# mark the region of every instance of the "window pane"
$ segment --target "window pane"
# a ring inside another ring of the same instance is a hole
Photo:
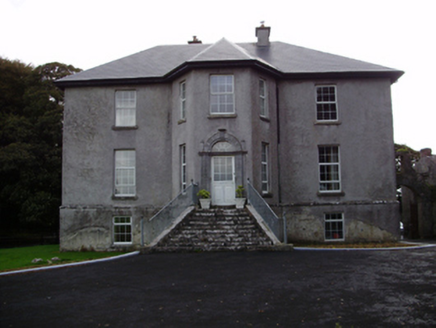
[[[337,115],[336,92],[336,88],[333,86],[321,86],[316,88],[316,100],[317,120],[337,120]]]
[[[234,113],[234,105],[233,82],[233,75],[214,75],[210,77],[210,87],[211,93],[210,102],[211,113]]]
[[[260,96],[265,96],[265,81],[263,80],[259,80],[259,92]]]
[[[186,112],[186,82],[182,82],[180,85],[180,118],[183,119],[185,118]]]
[[[340,191],[340,180],[339,151],[338,147],[334,146],[324,146],[319,148],[319,171],[320,191]]]
[[[115,102],[116,106],[116,113],[115,126],[134,126],[136,123],[136,91],[131,90],[129,91],[116,91],[116,100]]]
[[[213,162],[214,176],[214,181],[232,181],[233,179],[233,162],[232,157],[215,157],[213,158],[214,164]]]
[[[128,150],[124,151],[115,151],[115,195],[135,195],[136,191],[135,184],[136,186],[135,177],[135,151]]]
[[[113,227],[113,233],[114,243],[131,243],[132,241],[132,232],[131,217],[114,217],[113,222],[114,226]]]
[[[335,239],[339,240],[344,239],[344,222],[342,213],[331,213],[327,214],[326,212],[325,217],[325,239],[328,240],[335,240]]]

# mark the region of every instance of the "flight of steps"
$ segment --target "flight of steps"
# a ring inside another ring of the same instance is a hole
[[[218,207],[210,210],[197,210],[188,215],[183,221],[153,247],[154,251],[206,251],[253,250],[266,249],[272,246],[273,242],[270,239],[260,227],[257,222],[245,209],[223,208]]]

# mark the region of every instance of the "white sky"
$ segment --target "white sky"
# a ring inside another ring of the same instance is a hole
[[[404,143],[417,150],[430,146],[436,154],[436,138],[435,134],[436,102],[432,96],[434,90],[431,79],[436,76],[436,1],[430,0],[246,0],[195,1],[190,0],[0,0],[0,56],[13,60],[17,59],[27,64],[39,65],[55,61],[86,69],[159,45],[168,44],[184,44],[195,35],[205,43],[213,43],[224,37],[233,42],[256,42],[255,29],[263,20],[271,29],[271,40],[284,42],[365,61],[405,71],[404,75],[392,87],[395,143]]]

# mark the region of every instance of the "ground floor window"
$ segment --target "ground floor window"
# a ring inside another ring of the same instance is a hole
[[[114,244],[131,244],[132,242],[132,222],[131,217],[123,216],[113,217],[113,234]]]
[[[325,235],[325,240],[336,240],[341,241],[339,240],[344,240],[344,222],[343,213],[325,213],[324,219]]]
[[[182,191],[186,189],[187,185],[186,166],[186,147],[185,145],[181,145],[180,148],[180,172],[180,178],[181,189]]]
[[[320,192],[340,192],[341,188],[340,181],[340,171],[339,150],[339,146],[319,146],[319,184]]]
[[[115,153],[115,191],[114,189],[115,196],[135,196],[136,192],[136,176],[135,169],[136,155],[135,150],[116,150]]]
[[[262,190],[262,194],[267,194],[269,191],[269,169],[268,165],[269,153],[269,145],[265,143],[262,143],[261,156],[261,170]]]

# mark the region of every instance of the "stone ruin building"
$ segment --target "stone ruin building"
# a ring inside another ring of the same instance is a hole
[[[426,148],[415,154],[411,150],[397,150],[397,183],[401,188],[402,192],[401,203],[402,220],[404,227],[404,236],[407,238],[432,238],[436,237],[436,155],[432,155],[432,149]]]

